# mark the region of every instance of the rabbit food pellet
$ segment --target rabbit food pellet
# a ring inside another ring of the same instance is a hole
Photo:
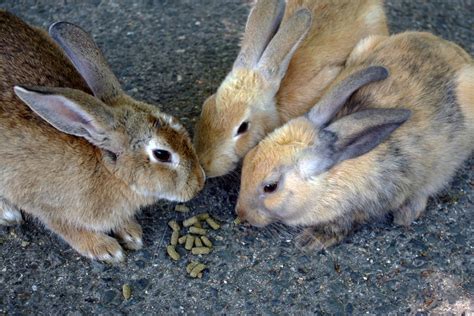
[[[177,261],[181,258],[180,254],[176,251],[176,246],[180,245],[184,245],[184,248],[189,251],[194,255],[202,255],[209,254],[212,250],[213,245],[210,239],[207,237],[208,229],[204,228],[203,224],[214,230],[220,229],[220,225],[207,213],[202,213],[186,219],[182,222],[182,226],[188,231],[185,235],[180,236],[181,227],[176,220],[170,220],[167,225],[172,229],[172,233],[170,243],[167,247],[167,253],[173,260]],[[195,261],[193,261],[187,265],[186,270],[189,275],[194,278],[201,278],[203,275],[203,270],[206,269],[206,265]]]
[[[186,242],[187,236],[185,235],[178,238],[178,244],[182,245],[183,244]]]
[[[196,255],[209,254],[211,249],[207,247],[194,247],[191,249],[192,253],[192,254]]]
[[[206,221],[211,228],[215,230],[219,229],[220,227],[220,226],[215,220],[210,217],[206,219]]]
[[[198,218],[195,216],[189,218],[184,221],[183,222],[183,226],[186,227],[192,226],[194,224],[198,222]]]
[[[187,250],[191,250],[193,246],[194,242],[194,239],[195,237],[191,235],[187,235],[186,241],[185,244],[185,249]]]
[[[182,204],[178,205],[175,206],[175,211],[185,213],[189,212],[189,208],[186,206]]]
[[[171,238],[170,244],[174,246],[176,246],[178,243],[179,235],[179,231],[175,231],[177,230],[173,231]]]
[[[167,252],[170,257],[174,260],[176,261],[180,259],[180,256],[178,252],[176,251],[175,246],[171,245],[168,245],[167,248]]]
[[[168,226],[174,231],[178,231],[180,230],[180,226],[179,225],[175,220],[172,220],[168,222]]]
[[[190,227],[189,230],[190,233],[198,235],[205,235],[207,234],[207,230],[202,228],[192,227]]]
[[[129,284],[124,284],[122,287],[122,294],[125,300],[126,300],[130,299],[131,295],[131,288]]]
[[[206,236],[201,236],[200,238],[203,244],[207,247],[211,248],[213,244],[212,243]]]

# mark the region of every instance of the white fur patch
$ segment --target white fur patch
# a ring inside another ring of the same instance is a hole
[[[155,163],[160,163],[168,165],[174,167],[174,168],[179,165],[180,161],[180,159],[178,155],[171,149],[169,145],[155,138],[152,138],[148,143],[145,148],[146,152],[148,155],[151,161]],[[171,162],[169,163],[165,163],[158,161],[155,157],[153,153],[154,150],[165,150],[171,153]]]
[[[370,26],[370,25],[374,25],[380,22],[384,17],[384,13],[383,9],[379,6],[376,6],[372,7],[364,18],[366,24]]]

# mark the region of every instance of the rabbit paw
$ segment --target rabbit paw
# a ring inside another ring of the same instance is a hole
[[[393,212],[393,220],[395,224],[403,226],[408,226],[421,215],[421,213],[425,210],[427,202],[427,197],[415,197],[407,200],[399,209]]]
[[[105,261],[111,263],[116,263],[124,260],[124,253],[122,248],[116,239],[105,234],[104,233],[92,231],[80,228],[60,222],[47,223],[48,227],[59,235],[73,247],[77,251],[82,255],[94,260]]]
[[[5,199],[0,197],[0,225],[10,226],[12,225],[21,224],[23,220],[22,217],[20,210],[15,206],[11,204],[8,200]]]
[[[92,243],[88,242],[84,244],[77,248],[78,252],[79,252],[85,256],[95,260],[105,261],[111,263],[116,263],[120,262],[124,260],[124,254],[122,248],[116,239],[111,237],[104,234],[97,233]]]
[[[346,235],[344,234],[327,233],[310,228],[305,228],[301,234],[296,237],[296,247],[306,253],[314,251],[320,251],[336,244],[343,240]]]
[[[115,236],[120,240],[124,247],[128,249],[135,250],[141,249],[143,245],[142,236],[143,234],[141,226],[137,223],[135,219],[131,219],[124,225],[115,231]]]

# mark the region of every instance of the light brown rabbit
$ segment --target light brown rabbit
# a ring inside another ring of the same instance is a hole
[[[249,15],[240,51],[231,71],[214,94],[204,102],[201,116],[196,125],[194,141],[199,158],[207,176],[212,177],[223,175],[232,171],[248,151],[253,147],[268,133],[290,119],[305,113],[318,101],[323,92],[343,68],[348,56],[359,40],[370,35],[384,35],[388,34],[382,0],[290,0],[286,1],[282,0],[259,0]]]
[[[121,261],[124,256],[119,242],[107,233],[112,233],[128,249],[142,248],[142,229],[133,217],[140,207],[151,204],[161,198],[177,201],[188,201],[202,188],[205,179],[187,132],[176,119],[159,111],[156,107],[133,99],[125,95],[99,49],[87,33],[75,25],[64,22],[54,23],[48,31],[57,44],[44,31],[31,27],[10,13],[0,10],[0,224],[14,224],[21,221],[20,209],[37,218],[66,241],[81,254],[90,258],[109,261]]]
[[[336,79],[324,96],[307,115],[292,120],[266,137],[244,159],[240,194],[236,210],[239,216],[259,227],[277,221],[293,226],[312,227],[296,241],[310,247],[327,247],[339,242],[357,225],[392,212],[395,224],[408,225],[424,211],[428,198],[448,184],[455,171],[474,150],[474,64],[472,58],[458,46],[427,33],[408,32],[389,37],[377,36],[363,40],[349,57],[347,67]]]

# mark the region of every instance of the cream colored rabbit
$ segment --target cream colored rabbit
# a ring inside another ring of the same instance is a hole
[[[38,219],[83,255],[93,259],[119,261],[124,257],[119,241],[128,249],[142,248],[142,229],[133,217],[140,207],[151,204],[162,198],[177,201],[188,201],[204,186],[204,175],[187,133],[181,124],[174,118],[161,112],[154,106],[135,100],[124,94],[118,81],[109,68],[99,49],[88,34],[73,24],[59,22],[50,26],[50,34],[59,46],[44,31],[31,27],[10,13],[0,10],[0,224],[12,224],[21,221],[20,209]],[[112,233],[118,240],[107,234]]]
[[[318,101],[324,91],[344,67],[348,56],[359,40],[370,35],[384,35],[388,34],[382,0],[290,0],[286,1],[280,0],[259,0],[249,15],[240,51],[232,69],[215,93],[205,101],[200,118],[196,126],[194,141],[199,158],[208,177],[213,177],[223,175],[233,170],[246,153],[268,133],[290,119],[305,113]]]
[[[339,242],[358,224],[367,222],[392,212],[396,224],[408,225],[424,211],[428,199],[448,184],[455,171],[474,150],[474,64],[472,58],[458,46],[427,33],[408,32],[389,37],[375,36],[362,41],[350,56],[346,69],[338,76],[328,92],[307,115],[292,120],[266,137],[244,159],[241,189],[236,210],[239,216],[260,227],[279,220],[291,226],[311,227],[299,240],[313,247],[327,247]]]

